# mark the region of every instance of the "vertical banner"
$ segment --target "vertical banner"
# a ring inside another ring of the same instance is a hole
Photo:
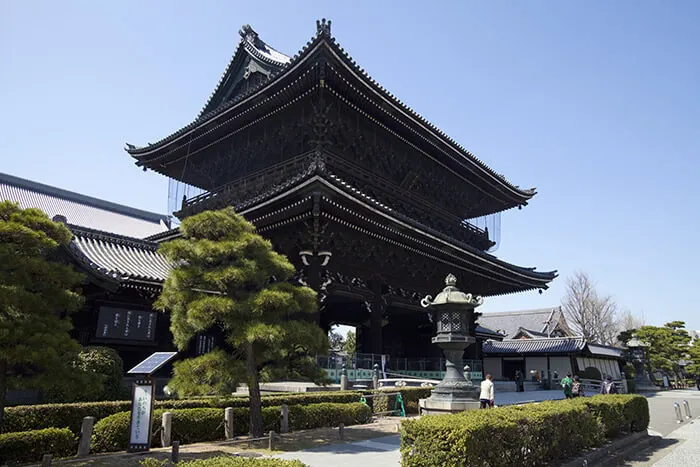
[[[147,451],[150,447],[151,433],[151,423],[154,401],[154,382],[149,380],[137,380],[133,386],[133,393],[130,426],[129,452]]]
[[[386,370],[386,365],[387,355],[383,354],[381,356],[381,365],[383,377],[383,379],[387,379]]]

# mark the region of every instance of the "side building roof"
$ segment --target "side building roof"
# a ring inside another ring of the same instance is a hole
[[[158,244],[150,241],[133,238],[72,225],[68,225],[74,236],[68,248],[69,255],[88,272],[93,274],[101,281],[111,283],[114,288],[125,286],[156,288],[161,287],[171,268],[171,264],[167,259],[157,252]]]
[[[137,209],[21,178],[0,172],[0,200],[6,200],[18,203],[21,208],[37,208],[43,211],[51,218],[58,216],[63,216],[66,223],[103,231],[107,231],[132,237],[142,238],[169,230],[171,225],[170,216]]]
[[[554,307],[531,310],[505,312],[483,313],[479,320],[479,324],[496,331],[508,338],[513,338],[519,334],[523,334],[529,337],[547,337],[547,333],[557,330],[561,331],[565,336],[569,336],[573,334],[561,310],[558,306]]]

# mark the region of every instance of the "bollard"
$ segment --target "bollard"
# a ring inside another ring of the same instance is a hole
[[[345,364],[342,365],[342,366],[340,382],[340,390],[342,391],[346,391],[347,389],[348,383],[347,372]]]
[[[225,430],[225,437],[227,440],[234,438],[234,425],[233,408],[228,406],[225,410],[224,424]]]
[[[373,383],[373,389],[375,389],[375,390],[379,388],[379,365],[375,363],[373,366],[374,370],[372,379]]]
[[[162,414],[161,435],[161,443],[162,447],[169,447],[171,443],[172,423],[172,412],[166,412]]]
[[[338,429],[339,427],[339,438],[340,440],[344,440],[344,423],[340,423]]]
[[[175,440],[177,441],[172,441],[171,462],[174,463],[178,463],[179,461],[179,441]]]
[[[679,424],[683,422],[683,417],[681,412],[680,405],[676,402],[674,402],[674,407],[677,419],[677,423],[679,423]]]
[[[52,462],[52,455],[50,454],[44,454],[42,458],[42,467],[50,467]]]
[[[273,443],[275,435],[275,432],[271,430],[269,433],[268,448],[271,452],[273,449]]]
[[[691,419],[692,417],[690,408],[689,404],[687,400],[683,400],[683,404],[685,409],[686,417],[686,419]]]
[[[286,405],[282,405],[280,408],[281,413],[280,432],[284,434],[289,433],[289,407]]]
[[[95,418],[89,416],[83,418],[79,443],[77,456],[81,457],[89,455],[90,451],[90,446],[93,429]]]

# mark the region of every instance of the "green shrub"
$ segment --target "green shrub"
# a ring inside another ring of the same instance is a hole
[[[112,401],[108,402],[94,402],[63,404],[50,404],[10,407],[5,410],[4,432],[24,431],[54,427],[69,427],[75,434],[79,433],[83,417],[92,416],[98,421],[108,416],[131,409],[131,401]],[[309,404],[326,402],[335,403],[359,402],[361,392],[357,391],[311,393],[262,396],[262,406],[271,406]],[[185,400],[164,400],[155,402],[155,409],[215,408],[238,407],[244,408],[248,406],[248,397],[230,397],[228,398],[209,398]]]
[[[172,412],[172,439],[184,444],[224,439],[224,409],[214,408],[197,408],[193,409],[159,409],[154,411],[151,432],[155,433],[160,423],[163,413],[167,411]],[[290,428],[294,430],[330,426],[336,426],[341,422],[347,425],[366,423],[371,420],[371,412],[367,406],[359,402],[350,404],[324,403],[304,406],[296,405],[290,407]],[[130,412],[121,412],[104,418],[95,424],[92,441],[93,452],[107,452],[124,450],[128,447],[129,435]],[[249,408],[233,408],[233,437],[249,433]],[[265,431],[280,431],[280,407],[263,407],[263,427]],[[159,437],[152,437],[152,446],[159,444]]]
[[[223,456],[221,457],[216,457],[178,463],[178,467],[308,467],[307,465],[295,460],[286,460],[270,458],[255,458]],[[168,461],[149,458],[141,461],[141,467],[166,467]]]
[[[401,444],[402,466],[481,466],[504,465],[532,466],[550,464],[576,454],[584,449],[599,445],[604,441],[606,435],[615,435],[630,428],[635,431],[646,429],[648,422],[648,406],[645,398],[634,395],[605,395],[571,400],[551,401],[523,406],[503,407],[491,410],[476,410],[454,415],[432,416],[414,420],[407,420],[402,423]]]
[[[368,423],[372,417],[372,411],[368,406],[360,402],[344,404],[325,403],[313,404],[306,406],[297,405],[289,407],[289,422],[291,430],[300,430],[321,427],[334,427],[342,423],[347,426]]]
[[[78,358],[75,365],[79,368],[86,372],[96,374],[102,376],[104,387],[104,391],[100,398],[102,400],[117,400],[129,397],[129,390],[123,386],[122,381],[124,373],[123,361],[117,352],[113,348],[98,346],[88,346],[79,353]]]
[[[41,460],[43,454],[52,454],[56,457],[65,457],[73,455],[77,452],[77,438],[69,429],[48,428],[48,429],[1,434],[0,435],[0,464],[11,462],[33,462]]]

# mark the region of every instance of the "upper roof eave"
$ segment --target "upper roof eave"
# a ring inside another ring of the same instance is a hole
[[[524,204],[537,193],[535,188],[529,189],[522,189],[506,180],[504,176],[496,172],[457,142],[405,104],[374,80],[365,70],[360,67],[329,33],[319,30],[315,37],[296,55],[287,63],[282,66],[278,73],[248,93],[199,117],[189,124],[157,142],[144,147],[137,147],[127,143],[126,151],[133,157],[137,159],[137,165],[144,165],[146,157],[149,153],[157,152],[178,139],[194,131],[199,127],[207,124],[211,121],[241,105],[250,98],[265,91],[275,83],[292,72],[321,45],[325,44],[335,57],[364,84],[397,110],[440,141],[456,155],[479,170],[510,191]],[[234,58],[241,48],[246,49],[239,45]],[[222,77],[217,90],[223,81]]]

